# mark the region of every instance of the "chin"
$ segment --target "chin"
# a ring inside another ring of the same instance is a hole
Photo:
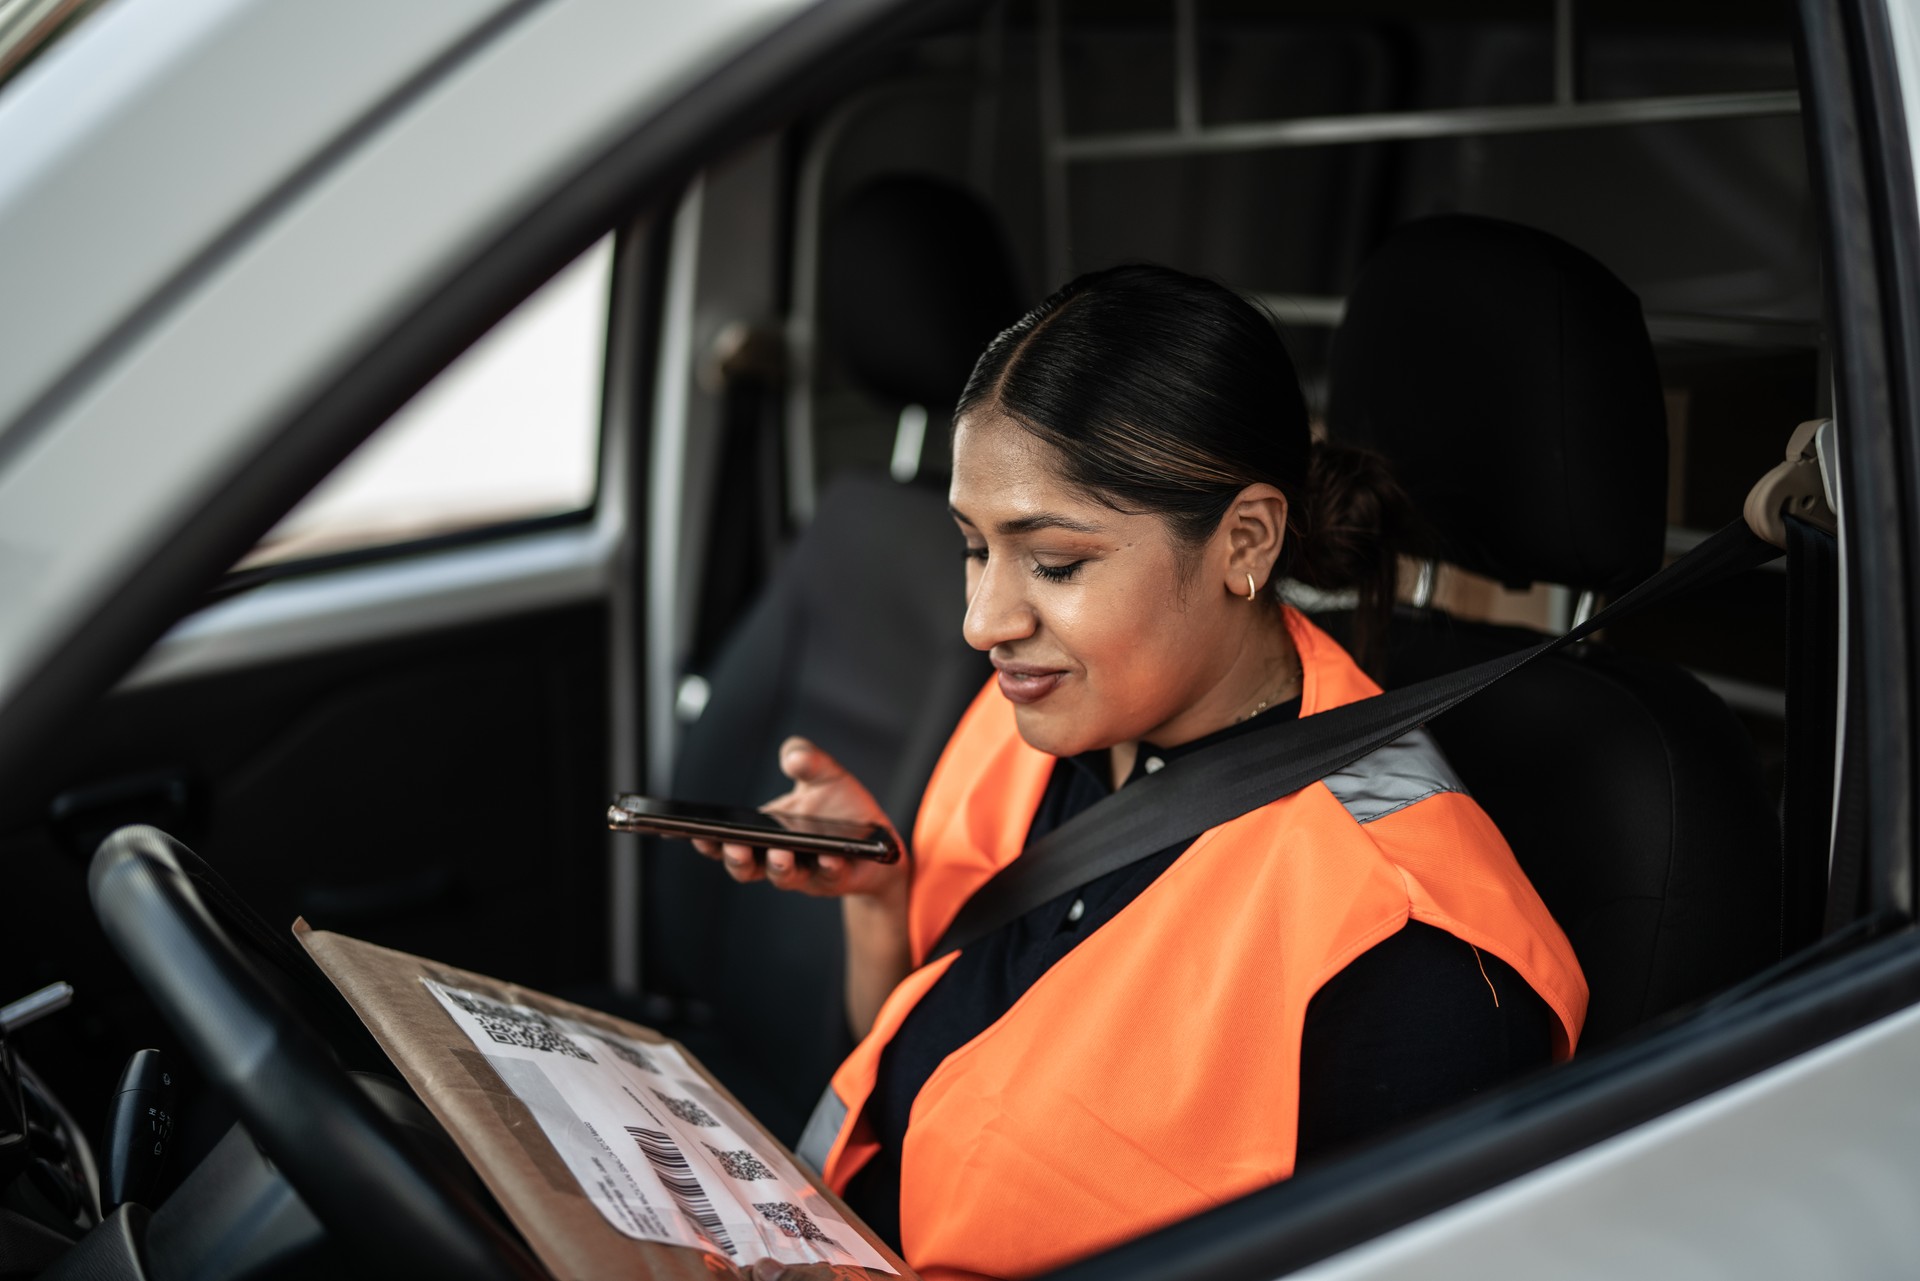
[[[1016,725],[1023,740],[1036,750],[1058,757],[1068,757],[1111,744],[1099,742],[1097,736],[1066,718],[1039,706],[1015,706]]]

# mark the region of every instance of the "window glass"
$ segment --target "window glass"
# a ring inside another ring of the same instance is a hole
[[[414,397],[268,534],[241,567],[397,544],[521,520],[580,511],[591,505],[596,483],[600,409],[613,245],[610,236],[583,255],[518,307]]]

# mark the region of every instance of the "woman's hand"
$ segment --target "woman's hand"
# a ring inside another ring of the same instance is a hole
[[[721,861],[732,879],[744,883],[765,879],[779,889],[841,899],[846,941],[846,1009],[855,1038],[865,1037],[886,997],[911,968],[908,910],[910,855],[893,864],[821,854],[809,865],[789,850],[759,850],[741,845],[697,839],[694,844],[701,854]],[[805,738],[789,737],[779,748],[780,769],[795,783],[791,791],[763,807],[772,812],[892,825],[869,792],[833,759]]]
[[[907,859],[890,864],[824,853],[807,860],[788,850],[760,850],[748,846],[702,839],[693,842],[699,853],[722,862],[731,878],[742,883],[765,880],[779,889],[826,897],[865,896],[888,898],[904,895],[908,874]],[[822,750],[804,738],[790,737],[779,747],[779,768],[795,783],[791,791],[762,807],[768,812],[881,824],[892,830],[886,815],[865,787]]]

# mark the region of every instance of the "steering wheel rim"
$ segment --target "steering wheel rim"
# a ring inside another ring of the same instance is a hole
[[[545,1281],[550,1275],[464,1190],[418,1155],[398,1128],[350,1078],[324,1040],[265,983],[208,910],[176,856],[186,847],[156,828],[132,825],[103,840],[90,866],[89,892],[102,929],[209,1080],[229,1097],[246,1128],[335,1240],[380,1276]]]

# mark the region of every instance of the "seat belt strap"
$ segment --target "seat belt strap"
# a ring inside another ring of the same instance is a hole
[[[1778,558],[1782,553],[1737,520],[1642,582],[1576,628],[1533,647],[1293,721],[1242,734],[1185,755],[1157,773],[1141,777],[1042,836],[989,880],[964,904],[927,959],[936,959],[982,938],[1050,900],[1316,782],[1448,710],[1532,660],[1574,644],[1610,624]]]

